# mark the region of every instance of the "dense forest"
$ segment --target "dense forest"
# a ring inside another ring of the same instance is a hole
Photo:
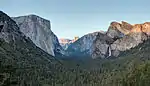
[[[40,60],[38,57],[42,56],[43,57],[48,57],[48,55],[42,54],[37,53],[34,49],[29,46],[28,46],[31,50],[33,52],[26,52],[29,51],[24,48],[28,45],[20,45],[16,48],[14,49],[12,45],[7,43],[3,41],[0,41],[0,57],[1,55],[0,64],[0,86],[149,86],[150,84],[150,60],[149,62],[150,56],[149,52],[150,50],[150,40],[148,40],[141,44],[137,47],[122,53],[118,58],[99,59],[93,60],[89,59],[70,60],[72,59],[65,60],[51,59],[51,64],[44,60]],[[36,60],[32,60],[36,58],[31,58],[32,56],[37,57]],[[59,64],[55,62],[58,60]],[[21,63],[17,62],[19,61],[23,61]]]

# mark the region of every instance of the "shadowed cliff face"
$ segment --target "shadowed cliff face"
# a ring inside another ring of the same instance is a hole
[[[112,56],[113,56],[117,57],[120,53],[120,51],[124,51],[129,50],[132,48],[136,47],[137,46],[141,43],[144,43],[142,42],[148,39],[148,38],[146,34],[142,33],[132,33],[128,35],[127,35],[122,38],[117,40],[112,44],[111,45]]]
[[[92,52],[91,57],[94,59],[101,57],[102,58],[106,58],[110,56],[111,56],[110,48],[110,44],[112,44],[114,40],[105,34],[103,34],[99,33],[96,37],[96,38],[93,43],[92,46]]]
[[[21,32],[22,32],[33,41],[36,45],[37,46],[39,47],[50,54],[54,56],[55,56],[56,53],[64,54],[64,50],[63,49],[60,45],[57,37],[51,30],[51,28],[50,21],[42,18],[38,16],[34,15],[30,15],[26,16],[14,17],[13,18],[16,22],[20,28]]]
[[[4,25],[0,25],[0,33],[3,29]]]
[[[24,37],[24,33],[23,35],[19,30],[19,28],[15,22],[15,20],[14,22],[11,18],[1,11],[0,12],[0,38],[4,40],[8,43],[12,43],[12,44],[16,42],[18,40],[25,40],[23,39],[21,38]]]
[[[104,34],[100,32],[93,32],[95,33],[91,33],[87,34],[80,38],[76,41],[75,42],[70,44],[68,47],[67,51],[69,52],[69,55],[74,57],[77,56],[82,56],[80,57],[86,56],[84,57],[88,56],[86,57],[91,56],[92,52],[92,49],[93,43],[95,40],[97,35],[100,34]]]

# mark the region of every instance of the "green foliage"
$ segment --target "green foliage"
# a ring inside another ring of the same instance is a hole
[[[150,63],[144,63],[138,66],[127,74],[125,78],[123,78],[123,85],[126,86],[149,86],[150,84]]]
[[[1,40],[0,41],[0,86],[149,86],[150,84],[150,53],[149,55],[150,47],[150,40],[149,40],[135,48],[129,51],[123,52],[121,56],[117,58],[111,59],[96,59],[98,60],[87,59],[71,60],[73,59],[67,60],[68,59],[58,61],[58,60],[51,56],[47,54],[43,51],[36,47],[33,47],[30,42],[22,43],[24,42],[18,41],[16,45],[12,45]]]

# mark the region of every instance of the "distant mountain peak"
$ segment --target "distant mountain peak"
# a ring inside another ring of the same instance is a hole
[[[77,36],[75,36],[74,39],[71,40],[71,39],[60,38],[59,41],[59,42],[64,49],[66,50],[70,44],[75,42],[80,38]]]

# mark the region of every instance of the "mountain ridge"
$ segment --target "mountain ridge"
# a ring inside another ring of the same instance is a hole
[[[0,85],[11,86],[24,86],[28,85],[33,86],[37,86],[43,83],[41,79],[43,78],[41,77],[49,78],[53,78],[54,73],[55,73],[57,68],[62,67],[60,62],[54,57],[50,55],[35,45],[30,38],[25,36],[20,30],[15,21],[11,19],[8,15],[1,11],[0,12],[0,25],[3,25],[2,29],[0,33],[0,77]],[[3,66],[4,68],[1,67]],[[50,71],[47,71],[48,70]]]
[[[65,52],[61,46],[60,46],[57,36],[52,32],[51,27],[50,21],[39,16],[35,15],[32,14],[32,15],[21,16],[17,17],[12,17],[13,20],[16,21],[17,24],[20,28],[21,32],[22,32],[33,41],[36,45],[37,46],[39,47],[50,54],[54,56],[56,55],[57,57],[57,54],[61,54],[64,55],[65,53]]]
[[[143,43],[143,41],[148,39],[150,32],[149,34],[150,28],[149,29],[150,23],[148,22],[140,24],[136,24],[132,25],[124,21],[121,21],[121,23],[115,22],[110,23],[110,27],[109,25],[107,32],[100,36],[95,35],[95,36],[96,37],[92,38],[94,40],[89,42],[88,43],[88,38],[87,41],[85,43],[90,44],[91,44],[91,48],[89,48],[84,52],[85,54],[88,53],[87,55],[93,58],[98,58],[98,57],[102,58],[106,58],[108,54],[111,54],[110,57],[117,57],[120,53],[121,51],[125,51],[132,48],[136,46],[138,46],[138,44]],[[67,48],[71,47],[70,46],[75,47],[74,49],[79,47],[80,48],[84,43],[80,42],[79,43],[75,42],[68,46],[70,47]],[[104,37],[105,38],[104,36],[107,36],[108,40],[104,44],[105,45],[101,44],[104,39],[102,40],[100,39]],[[93,33],[89,33],[80,38],[79,40],[83,40],[84,36],[86,39],[86,36],[92,34],[94,35],[94,33]],[[82,48],[76,51],[76,52],[81,53],[82,53],[82,49],[83,49],[87,46],[83,46]],[[101,48],[105,46],[104,45],[108,46],[104,48],[106,48],[107,49]],[[109,41],[112,40],[111,42],[107,44],[108,41]],[[74,53],[74,51],[71,52],[75,54],[77,54],[78,53]],[[80,46],[75,46],[75,44],[79,45]],[[100,32],[95,32],[95,33],[99,33]],[[70,51],[72,50],[67,49]]]
[[[95,36],[95,40],[90,40],[89,43],[94,42],[95,48],[99,49],[108,45],[112,44],[118,40],[124,40],[120,42],[125,43],[129,37],[129,43],[133,41],[133,39],[137,41],[137,46],[133,47],[130,49],[125,51],[121,51],[118,58],[112,58],[88,59],[82,59],[77,60],[73,59],[67,59],[63,60],[61,59],[57,59],[51,55],[50,55],[35,45],[30,38],[25,36],[20,30],[16,22],[11,19],[8,15],[0,11],[0,85],[3,86],[132,86],[149,86],[150,68],[149,69],[150,64],[146,64],[150,61],[150,54],[149,56],[150,46],[150,40],[146,33],[136,33],[138,34],[133,33],[122,37],[113,39],[105,34],[101,33],[97,33],[91,34],[93,36],[86,35],[86,37],[82,37],[82,39],[86,40],[89,38],[93,39]],[[110,46],[106,46],[109,49],[103,51],[99,50],[97,56],[104,55],[105,58],[104,52],[110,51]],[[84,45],[88,41],[84,41],[80,39],[76,42],[78,42]],[[84,51],[89,51],[93,45],[91,43],[90,46],[86,46],[88,49]],[[106,53],[106,58],[111,54]]]

